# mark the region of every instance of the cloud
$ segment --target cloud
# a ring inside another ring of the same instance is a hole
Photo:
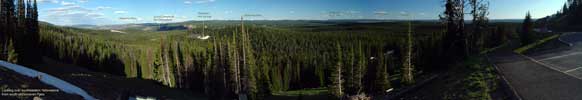
[[[115,14],[126,14],[128,12],[126,11],[114,11]]]
[[[100,10],[111,9],[112,7],[103,6],[99,6],[95,9],[98,10]]]
[[[88,8],[75,4],[76,3],[87,2],[90,0],[70,0],[74,2],[68,2],[59,0],[54,4],[58,4],[63,6],[53,8],[49,8],[42,11],[46,14],[44,14],[40,16],[41,20],[45,21],[59,25],[66,25],[89,24],[108,24],[117,23],[116,21],[112,21],[106,14],[100,11],[107,9],[112,9],[112,7],[103,6],[99,6],[95,8]],[[51,0],[47,0],[45,2],[52,2]]]
[[[88,13],[84,16],[97,18],[104,16],[104,14],[102,13]]]
[[[61,25],[69,25],[88,24],[99,24],[107,22],[111,22],[109,21],[99,14],[92,14],[77,12],[75,13],[71,13],[55,16],[49,16],[46,18],[45,19],[50,21],[50,23],[53,23]]]
[[[360,11],[356,11],[350,10],[351,11],[346,11],[346,13],[352,14],[356,14],[360,13]]]
[[[84,12],[92,12],[92,10],[84,8],[79,6],[74,5],[72,6],[68,6],[56,8],[48,9],[47,11],[50,13],[67,12],[75,11]]]
[[[85,3],[89,1],[90,0],[80,0],[77,2],[81,3]]]
[[[61,25],[65,25],[86,24],[94,24],[105,23],[109,19],[105,19],[105,15],[102,13],[95,12],[95,10],[88,9],[77,5],[72,5],[74,6],[65,6],[57,8],[53,8],[44,11],[47,13],[45,17],[43,17],[43,20],[49,21],[49,22]]]
[[[198,4],[208,3],[215,2],[215,0],[196,0],[195,3]]]
[[[194,3],[197,4],[201,4],[214,2],[217,0],[184,0],[184,2],[183,3],[187,5],[190,5]]]
[[[404,16],[408,16],[410,14],[406,13],[408,12],[402,11],[399,13]]]
[[[52,3],[56,4],[60,2],[56,0],[39,0],[36,2],[43,3]]]
[[[234,12],[232,11],[228,10],[223,12],[225,13],[223,14],[230,14]]]
[[[49,17],[58,17],[74,15],[83,15],[89,17],[99,17],[103,16],[103,14],[97,13],[93,13],[93,10],[92,10],[78,6],[74,5],[76,6],[67,6],[56,8],[54,8],[46,10],[48,18]]]
[[[185,4],[189,5],[192,4],[192,1],[184,1],[184,5]]]
[[[61,1],[61,5],[66,6],[71,6],[76,5],[74,4],[76,3],[72,2]]]
[[[374,11],[373,13],[376,15],[387,15],[389,13],[385,11]]]

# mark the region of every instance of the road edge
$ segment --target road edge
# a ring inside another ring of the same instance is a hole
[[[501,78],[503,82],[501,82],[508,86],[512,93],[512,97],[513,97],[518,100],[523,100],[522,96],[520,95],[519,94],[513,86],[512,86],[510,81],[506,79],[504,75],[501,70],[501,69],[498,68],[497,64],[496,64],[492,62],[491,61],[489,57],[489,55],[485,55],[486,58],[488,62],[492,64],[496,72]]]
[[[564,33],[560,34],[560,36],[558,38],[558,39],[560,42],[565,44],[569,46],[570,47],[574,46],[573,45],[573,43],[565,42],[567,41],[562,40],[562,36],[566,34],[572,34],[570,33]]]

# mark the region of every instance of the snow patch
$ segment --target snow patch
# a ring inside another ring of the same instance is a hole
[[[126,34],[126,32],[115,30],[110,30],[110,32],[119,33]]]
[[[200,39],[205,40],[210,38],[210,36],[199,36],[196,38]]]
[[[130,97],[129,100],[156,100],[156,98],[150,97],[145,97],[137,96],[135,97]]]

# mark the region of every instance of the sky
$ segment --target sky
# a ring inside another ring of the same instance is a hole
[[[154,23],[154,16],[173,16],[172,22],[177,22],[193,20],[240,20],[241,15],[262,15],[260,16],[246,16],[245,19],[256,20],[317,20],[342,19],[438,19],[438,15],[444,11],[443,0],[38,0],[39,4],[39,20],[59,25],[77,25],[81,24],[96,25],[122,24],[133,23]],[[561,9],[566,0],[490,0],[490,10],[489,18],[494,19],[522,19],[525,15],[529,10],[534,18],[541,18],[553,14]],[[199,16],[211,16],[210,18]]]

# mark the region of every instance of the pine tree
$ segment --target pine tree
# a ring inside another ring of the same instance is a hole
[[[17,6],[18,8],[17,7],[18,16],[17,14],[19,29],[20,29],[24,28],[26,23],[25,24],[26,20],[26,9],[25,11],[26,7],[24,1],[25,0],[18,0]],[[17,34],[21,34],[23,33],[19,33]]]
[[[570,11],[567,10],[569,10],[568,8],[568,4],[566,3],[565,5],[564,3],[561,13],[564,14]]]
[[[407,44],[405,50],[403,59],[402,78],[402,82],[407,85],[410,85],[414,83],[414,75],[413,73],[414,69],[413,60],[412,62],[414,56],[413,52],[414,48],[414,43],[411,26],[411,23],[409,23],[408,37],[406,41]]]
[[[522,25],[522,30],[520,34],[520,38],[522,45],[526,45],[535,42],[533,41],[534,39],[533,34],[532,30],[533,32],[533,23],[531,17],[530,12],[527,12],[526,16]]]
[[[26,4],[24,0],[18,0],[17,5],[17,11],[16,9],[17,15],[17,19],[16,32],[13,37],[14,48],[17,54],[19,54],[18,58],[17,58],[20,64],[27,65],[28,63],[26,58],[29,57],[29,54],[25,52],[31,49],[26,49],[27,46],[29,46],[29,41],[26,40],[26,36],[28,35],[29,30],[27,27],[29,20],[26,18],[28,18],[27,13],[27,8]]]
[[[16,50],[17,48],[17,52],[22,51],[20,45],[21,47],[20,39],[21,41],[22,36],[26,34],[25,32],[26,22],[26,12],[25,8],[26,8],[24,1],[25,0],[18,0],[17,7],[17,32],[15,36],[16,36],[14,42],[15,40],[16,46],[17,44]]]
[[[364,55],[363,47],[360,41],[358,44],[358,61],[356,66],[353,67],[356,67],[354,71],[355,72],[354,75],[353,84],[354,82],[355,90],[356,94],[360,94],[361,91],[362,93],[363,85],[362,83],[364,75],[366,70],[367,64],[367,58],[365,54]]]
[[[570,23],[581,24],[582,22],[582,20],[578,19],[582,17],[582,0],[573,0],[572,4],[570,8],[572,16],[570,20],[572,22]]]
[[[6,24],[7,24],[6,21],[5,17],[7,16],[4,10],[6,10],[4,3],[7,2],[4,0],[0,0],[0,29],[3,29],[1,30],[0,31],[0,60],[6,60],[6,58],[5,54],[7,54],[8,53],[4,51],[6,51],[8,42],[7,43],[7,39],[8,41],[7,36],[8,38],[7,34],[6,29],[7,31]]]
[[[374,88],[373,88],[376,93],[384,93],[384,91],[389,89],[391,86],[389,78],[388,69],[389,62],[388,61],[391,56],[391,54],[385,54],[379,50],[378,49],[379,53],[378,58],[379,63],[376,70],[376,75],[374,84]]]
[[[468,57],[469,49],[467,35],[464,30],[464,7],[465,3],[463,2],[466,0],[446,0],[445,3],[445,12],[441,15],[439,16],[440,18],[447,28],[446,31],[444,42],[446,51],[448,52],[443,55],[447,55],[447,57],[457,57],[461,59]],[[453,58],[448,58],[451,59],[455,59]]]
[[[232,35],[232,39],[230,40],[228,40],[227,48],[228,54],[228,63],[229,63],[228,67],[229,83],[232,95],[232,97],[237,97],[240,92],[241,88],[241,82],[239,60],[239,56],[238,49],[236,41],[237,39],[236,35]]]
[[[348,63],[345,66],[346,71],[345,72],[345,94],[348,95],[352,95],[356,94],[355,92],[357,87],[356,84],[357,84],[355,79],[356,75],[357,72],[355,71],[357,66],[356,61],[355,52],[354,48],[349,48],[348,55],[345,57],[348,58],[346,62]]]
[[[183,57],[181,57],[182,55],[180,49],[180,44],[176,41],[174,41],[173,45],[175,45],[171,48],[174,50],[172,50],[174,62],[174,67],[175,65],[174,69],[175,69],[177,73],[175,77],[175,83],[177,86],[175,87],[181,88],[182,83],[181,78],[182,80],[181,76],[182,77],[181,73],[181,69],[183,66],[182,62],[183,63],[180,59]]]
[[[343,54],[341,47],[339,43],[336,44],[337,50],[337,56],[336,65],[332,67],[331,68],[331,74],[329,79],[331,80],[330,91],[333,96],[337,98],[341,98],[343,95],[343,91],[342,84],[343,82],[342,77],[342,73],[343,59],[342,52]]]
[[[161,65],[162,75],[162,79],[164,84],[170,86],[168,87],[173,87],[172,76],[170,68],[172,66],[174,66],[170,63],[172,62],[170,57],[171,47],[171,43],[169,43],[170,45],[167,45],[168,42],[166,42],[171,40],[169,38],[166,40],[165,39],[166,35],[162,35],[160,41],[160,51],[159,55]]]
[[[0,31],[3,37],[2,38],[2,48],[3,48],[1,52],[2,54],[1,59],[6,60],[7,60],[9,51],[8,52],[9,44],[13,38],[14,32],[15,34],[16,22],[15,9],[14,0],[2,0],[1,3],[0,14],[1,14],[0,18],[2,23],[2,28]]]
[[[35,48],[39,47],[40,40],[40,36],[39,34],[40,30],[38,26],[38,16],[36,0],[30,1],[32,0],[28,0],[28,7],[27,5],[28,11],[27,9],[28,15],[27,14],[28,18],[27,24],[28,30],[26,38],[27,38],[27,49],[27,55],[28,55],[26,59],[28,60],[27,63],[31,64],[35,64],[40,63],[42,59],[41,59],[43,55],[42,52],[35,51],[34,47]]]
[[[244,28],[244,24],[241,20],[241,39],[242,43],[241,44],[242,53],[243,73],[243,77],[244,76],[246,80],[245,85],[245,93],[247,93],[251,95],[251,97],[255,98],[258,91],[257,82],[257,76],[258,76],[256,72],[257,68],[256,59],[255,61],[254,51],[251,44],[251,36],[250,36],[248,31]]]
[[[18,59],[17,59],[19,55],[16,53],[14,46],[13,40],[9,40],[9,44],[7,50],[8,50],[8,54],[7,61],[11,63],[18,63]]]
[[[469,34],[468,33],[471,54],[478,54],[483,47],[484,43],[484,38],[485,32],[484,32],[488,27],[488,20],[487,15],[489,14],[488,9],[488,2],[484,0],[469,0],[469,3],[472,9],[471,12],[473,18],[473,22],[472,24],[473,28],[473,32]]]

